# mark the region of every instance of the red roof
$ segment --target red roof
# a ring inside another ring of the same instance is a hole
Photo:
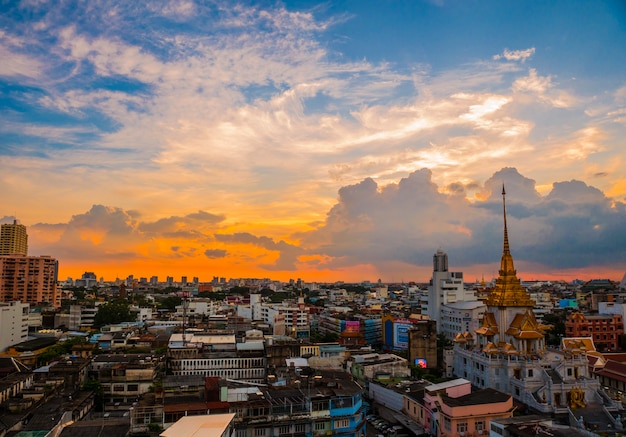
[[[597,374],[614,380],[626,382],[626,363],[608,360],[603,368],[594,372]]]

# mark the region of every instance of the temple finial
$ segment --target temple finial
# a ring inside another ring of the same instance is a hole
[[[504,230],[504,245],[503,250],[504,254],[509,254],[510,250],[508,238],[507,221],[506,206],[506,202],[505,197],[506,193],[505,189],[504,184],[504,182],[502,188],[503,204],[503,208]]]

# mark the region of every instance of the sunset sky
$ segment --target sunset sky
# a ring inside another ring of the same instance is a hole
[[[621,279],[626,271],[626,3],[622,1],[381,0],[252,2],[218,1],[9,1],[0,4],[0,223],[18,220],[29,228],[29,255],[51,255],[59,260],[61,280],[91,271],[104,278],[187,276],[209,282],[214,276],[333,281],[428,281],[432,272],[432,255],[440,248],[448,253],[451,270],[464,272],[467,281],[497,276],[502,248],[502,183],[506,185],[509,237],[520,279]]]

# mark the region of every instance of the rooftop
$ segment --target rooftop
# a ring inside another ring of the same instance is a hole
[[[183,417],[159,435],[162,437],[189,437],[197,435],[201,435],[204,437],[220,437],[231,423],[235,415],[233,412],[228,414],[203,415],[197,416],[187,416]]]

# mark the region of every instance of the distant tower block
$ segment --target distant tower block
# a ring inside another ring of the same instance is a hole
[[[28,238],[25,225],[19,224],[18,220],[14,220],[13,224],[2,224],[0,228],[0,255],[28,255]]]

